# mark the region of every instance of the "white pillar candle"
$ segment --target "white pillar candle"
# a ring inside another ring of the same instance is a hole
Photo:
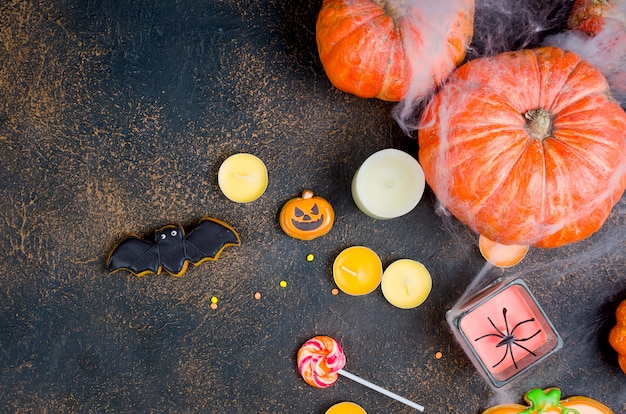
[[[422,304],[428,296],[432,287],[432,280],[429,272],[422,264],[416,261],[408,259],[401,259],[390,264],[384,272],[382,277],[381,286],[383,294],[388,301],[393,305],[399,308],[408,309],[416,307]]]
[[[371,217],[378,219],[392,219],[406,214],[415,208],[422,196],[425,188],[425,179],[423,171],[416,159],[403,151],[391,148],[379,151],[370,156],[360,167],[355,174],[352,183],[352,195],[356,204],[361,211]]]
[[[253,201],[260,197],[266,191],[268,180],[268,175],[266,167],[262,160],[252,154],[240,153],[231,156],[222,163],[218,172],[218,183],[221,190],[227,198],[233,201],[241,203],[245,203]]]

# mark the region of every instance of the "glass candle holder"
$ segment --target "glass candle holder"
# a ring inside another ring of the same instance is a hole
[[[523,280],[518,278],[513,280],[499,280],[468,299],[458,307],[447,312],[446,318],[457,340],[472,362],[484,378],[496,387],[501,387],[529,370],[562,347],[563,341]]]

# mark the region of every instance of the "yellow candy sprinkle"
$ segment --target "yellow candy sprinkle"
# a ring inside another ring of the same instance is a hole
[[[211,303],[216,304],[218,303],[218,298],[215,296],[214,295],[211,299]]]
[[[287,282],[283,280],[284,281],[280,281],[280,283],[279,283],[282,288],[285,288],[287,286]]]
[[[306,260],[309,262],[312,262],[314,260],[314,256],[311,252],[311,254],[309,254],[306,256]]]

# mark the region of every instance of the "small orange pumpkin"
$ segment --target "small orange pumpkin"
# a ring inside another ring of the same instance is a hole
[[[568,28],[580,30],[590,36],[594,36],[601,32],[604,26],[604,16],[615,8],[615,4],[609,0],[575,0],[572,7],[571,13],[568,19]]]
[[[624,0],[575,0],[568,21],[568,28],[576,34],[566,41],[563,47],[579,54],[593,64],[605,75],[615,97],[623,104],[626,98],[626,10]],[[586,36],[582,38],[578,36],[576,32],[583,32]]]
[[[561,391],[557,388],[550,388],[543,390],[537,388],[529,391],[525,394],[524,399],[529,406],[517,404],[498,405],[487,409],[483,414],[584,414],[613,414],[612,410],[607,407],[603,404],[590,398],[582,396],[576,396],[561,400]]]
[[[621,302],[616,311],[617,324],[611,329],[608,339],[610,344],[618,354],[618,363],[623,372],[626,373],[626,300]]]
[[[334,211],[330,203],[325,199],[318,196],[314,196],[312,190],[304,190],[301,197],[297,197],[290,200],[281,209],[279,222],[281,227],[286,234],[294,238],[305,240],[310,240],[327,234],[331,229],[334,223]]]

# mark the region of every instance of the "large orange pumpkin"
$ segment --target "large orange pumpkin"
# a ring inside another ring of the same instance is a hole
[[[505,53],[497,56],[473,60],[459,68],[433,98],[423,113],[419,133],[419,159],[427,181],[444,207],[479,234],[502,244],[535,245],[541,247],[556,247],[583,239],[599,229],[626,188],[626,114],[611,96],[606,80],[598,70],[575,54],[551,47]]]
[[[463,60],[473,35],[474,0],[441,0],[436,2],[395,0],[324,0],[316,25],[316,37],[320,59],[331,83],[342,90],[364,98],[374,97],[389,101],[400,101],[407,93],[411,85],[411,98],[417,98],[432,91],[436,84],[441,83]]]
[[[483,412],[483,414],[613,414],[612,410],[607,407],[598,401],[584,396],[576,396],[561,400],[561,391],[557,388],[550,388],[543,390],[537,388],[529,391],[525,394],[524,398],[529,406],[525,406],[518,404],[509,404],[492,407]]]

